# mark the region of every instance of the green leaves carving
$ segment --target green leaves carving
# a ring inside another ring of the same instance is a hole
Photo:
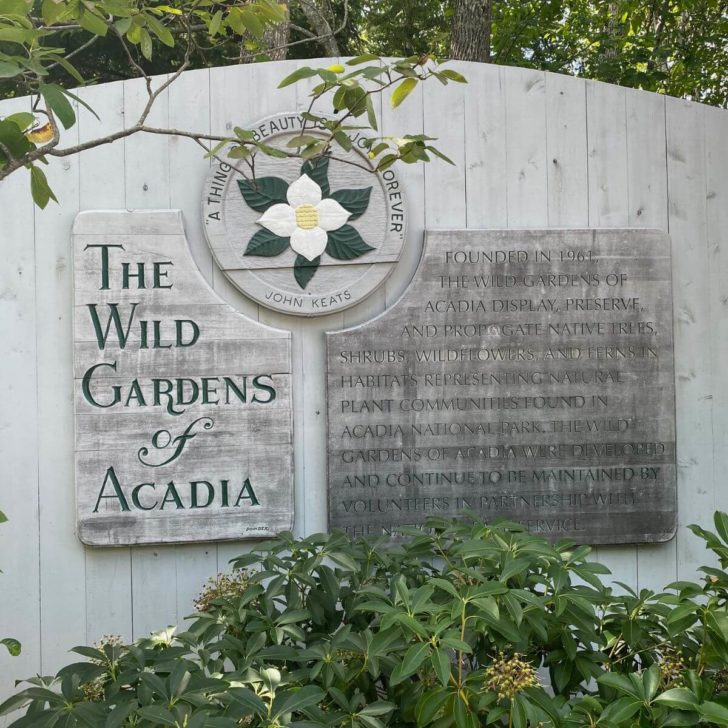
[[[328,243],[325,251],[332,257],[339,260],[352,260],[374,249],[364,242],[357,230],[351,226],[346,224],[337,230],[328,233]]]
[[[260,212],[264,212],[270,207],[275,204],[287,202],[286,194],[288,189],[288,184],[282,178],[272,177],[261,177],[251,181],[244,179],[238,179],[238,185],[244,199],[248,206],[254,210]]]
[[[372,188],[371,186],[367,188],[345,189],[339,190],[331,194],[330,197],[335,200],[345,209],[352,214],[349,220],[354,220],[360,217],[367,209],[369,205]]]
[[[325,198],[330,196],[330,186],[328,178],[329,157],[326,156],[315,159],[307,160],[303,163],[301,169],[301,175],[305,174],[318,184],[322,191],[322,196]]]
[[[294,276],[299,286],[304,290],[316,272],[320,264],[321,256],[317,257],[311,261],[307,260],[304,256],[297,255],[294,265]]]
[[[284,252],[288,247],[290,243],[290,238],[278,236],[264,228],[257,231],[250,240],[246,249],[244,255],[249,256],[253,255],[269,257],[276,256]]]
[[[372,187],[343,189],[331,192],[328,176],[329,156],[305,160],[301,167],[301,175],[306,175],[320,187],[323,200],[329,198],[334,200],[350,214],[349,220],[356,220],[366,212],[370,203]],[[275,204],[288,204],[287,196],[289,185],[285,180],[271,175],[252,180],[242,179],[238,180],[239,189],[247,205],[253,210],[263,213]],[[345,224],[336,230],[328,231],[325,252],[334,259],[344,261],[353,260],[373,250],[362,238],[359,232],[349,224]],[[277,235],[266,228],[262,228],[251,237],[244,251],[244,256],[274,257],[287,251],[292,238]],[[311,261],[298,254],[294,264],[294,277],[301,289],[305,289],[317,271],[321,261],[321,255]]]

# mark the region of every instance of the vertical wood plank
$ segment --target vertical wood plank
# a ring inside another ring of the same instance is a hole
[[[487,64],[469,66],[462,70],[468,80],[468,85],[464,92],[465,114],[465,147],[466,163],[463,171],[466,194],[467,228],[507,228],[507,201],[508,185],[504,184],[507,173],[506,146],[506,105],[503,73],[498,66]]]
[[[625,93],[626,100],[628,180],[628,221],[629,226],[657,228],[668,231],[668,212],[667,175],[665,159],[665,98],[658,95],[627,89]],[[676,540],[663,544],[641,545],[637,547],[637,587],[658,591],[676,579]]]
[[[704,521],[713,508],[714,500],[713,487],[712,366],[710,354],[700,355],[715,334],[711,326],[709,297],[704,293],[709,290],[710,280],[706,227],[705,142],[704,108],[696,104],[668,98],[666,102],[667,120],[667,167],[669,198],[669,230],[673,245],[673,274],[675,329],[675,353],[678,477],[678,506],[677,567],[678,578],[694,579],[696,569],[706,561],[703,544],[685,528],[690,523]]]
[[[91,645],[105,635],[119,635],[124,641],[131,641],[132,634],[131,550],[127,548],[119,549],[90,549],[86,550],[86,607],[87,613],[86,642]],[[125,207],[126,202],[124,178],[125,166],[123,141],[85,151],[79,157],[79,206],[81,210]],[[83,107],[79,108],[78,126],[80,141],[97,138],[124,128],[124,86],[122,82],[84,88],[79,90],[79,96],[97,112],[99,119]],[[98,184],[101,178],[105,184]]]
[[[547,189],[545,75],[541,72],[527,69],[501,69],[505,76],[504,80],[506,103],[506,142],[507,222],[509,228],[544,227],[548,226],[548,193]]]
[[[407,215],[407,226],[405,243],[399,262],[384,285],[385,293],[385,304],[388,308],[400,297],[410,282],[420,260],[424,237],[424,204],[425,174],[424,165],[414,164],[412,165],[399,165],[396,171],[404,190]],[[402,105],[392,110],[389,96],[385,94],[382,100],[381,132],[383,136],[401,136],[406,133],[418,134],[424,131],[424,93],[422,85],[418,85]]]
[[[296,473],[296,504],[304,511],[297,520],[304,535],[326,531],[328,526],[326,399],[326,361],[324,332],[344,328],[344,312],[335,315],[300,320],[293,330],[293,384],[299,388],[299,400],[294,399],[298,411],[294,416],[294,444],[302,470]],[[316,82],[314,78],[296,85],[296,109],[300,111],[308,110],[310,103],[310,90]],[[299,65],[325,66],[329,63],[321,60],[299,62]],[[316,107],[323,112],[330,111],[326,104]]]
[[[2,257],[0,268],[0,328],[5,344],[0,361],[0,379],[4,384],[3,406],[0,410],[0,457],[5,475],[0,500],[0,508],[10,520],[0,526],[0,630],[1,635],[16,637],[23,644],[20,657],[11,657],[4,648],[0,648],[0,702],[14,690],[14,680],[31,676],[38,671],[41,663],[40,614],[38,423],[36,384],[36,339],[37,335],[35,275],[34,214],[27,171],[20,169],[0,184],[0,207],[2,211],[3,231],[0,246]],[[30,109],[29,99],[5,100],[0,106],[0,117]],[[6,719],[0,718],[0,725],[6,725]]]
[[[169,142],[169,189],[170,207],[182,210],[186,235],[194,260],[209,282],[212,277],[213,259],[205,240],[201,216],[200,187],[209,169],[210,163],[201,147],[192,140],[182,137],[170,137]],[[200,69],[185,73],[170,86],[168,104],[169,127],[185,131],[198,131],[210,134],[209,69]],[[205,582],[217,573],[217,547],[213,544],[175,545],[177,616],[178,621],[192,613],[194,600],[200,592]]]
[[[588,227],[589,211],[586,115],[586,83],[582,79],[548,73],[545,76],[546,102],[546,153],[548,204],[548,223],[550,227]]]
[[[52,161],[46,171],[51,187],[56,191],[60,204],[50,203],[46,209],[35,213],[36,268],[37,366],[38,385],[40,536],[42,669],[44,673],[54,672],[68,661],[68,650],[86,640],[85,559],[84,548],[75,535],[74,465],[73,458],[74,441],[72,384],[72,298],[71,227],[79,206],[79,158],[73,156]],[[79,127],[62,133],[61,146],[77,143]]]
[[[628,225],[629,210],[626,111],[626,97],[624,88],[587,80],[587,106],[586,113],[588,156],[589,221],[590,227],[619,227]],[[597,559],[612,570],[613,579],[637,585],[637,551],[634,545],[608,547],[604,545],[597,550]]]
[[[453,166],[437,160],[428,163],[425,167],[425,205],[424,220],[426,229],[451,228],[463,228],[467,226],[466,196],[463,181],[465,166],[465,94],[463,85],[455,84],[441,85],[433,82],[424,92],[424,134],[438,139],[435,143],[440,151],[453,161]],[[448,66],[463,74],[468,73],[463,64],[453,63]]]
[[[707,235],[710,276],[711,335],[712,372],[714,464],[714,509],[728,511],[728,490],[724,482],[728,468],[728,389],[723,373],[728,357],[728,175],[728,114],[725,110],[706,107],[705,112],[706,139],[707,209]],[[704,514],[701,520],[703,525],[711,528],[709,514]]]
[[[177,560],[174,546],[136,547],[131,548],[133,605],[133,635],[135,639],[176,623],[178,619],[176,585]],[[170,168],[169,155],[170,141],[168,137],[143,134],[138,134],[124,139],[126,204],[129,209],[167,209],[170,205]],[[136,80],[124,82],[124,112],[127,125],[135,123],[148,99],[144,81]],[[169,91],[158,96],[147,121],[148,125],[169,127]],[[155,87],[164,81],[164,76],[154,79]]]

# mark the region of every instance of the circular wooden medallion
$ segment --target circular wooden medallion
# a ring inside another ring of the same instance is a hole
[[[372,172],[370,162],[357,143],[364,139],[353,134],[351,152],[338,148],[332,157],[303,162],[299,159],[272,157],[259,153],[255,157],[255,175],[252,179],[246,164],[234,159],[214,165],[204,184],[202,207],[207,239],[219,267],[243,293],[266,307],[289,314],[308,316],[324,315],[348,308],[367,297],[385,280],[399,260],[404,242],[406,215],[402,185],[391,168],[381,173]],[[267,144],[290,152],[287,142],[302,129],[303,119],[299,113],[283,113],[264,119],[251,128]],[[316,133],[307,123],[306,135]]]

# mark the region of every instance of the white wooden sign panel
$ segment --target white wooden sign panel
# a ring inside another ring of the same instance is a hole
[[[292,528],[293,500],[291,380],[290,335],[249,320],[220,301],[201,276],[189,254],[179,211],[120,212],[81,212],[74,227],[75,295],[74,318],[74,391],[78,536],[89,545],[188,542],[262,537]]]

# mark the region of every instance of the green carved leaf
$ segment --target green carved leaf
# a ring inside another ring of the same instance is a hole
[[[306,174],[321,187],[323,197],[328,197],[330,193],[330,188],[328,178],[329,157],[325,156],[305,161],[301,168],[301,174]]]
[[[238,179],[238,185],[244,199],[248,206],[259,212],[264,212],[274,204],[287,203],[286,195],[288,188],[288,183],[283,179],[276,177],[261,177],[254,180]]]
[[[328,233],[328,242],[326,251],[330,256],[339,260],[352,260],[374,249],[374,248],[365,243],[356,229],[349,225],[345,225],[337,230]]]
[[[366,188],[348,189],[342,189],[334,192],[329,196],[335,200],[351,214],[350,220],[354,220],[360,217],[367,209],[369,205],[372,186]]]
[[[249,256],[263,256],[270,257],[279,255],[287,249],[290,243],[290,238],[278,236],[266,229],[259,229],[252,237],[248,243],[244,255]]]
[[[320,264],[321,256],[316,257],[314,260],[310,261],[299,254],[296,258],[294,265],[294,276],[297,282],[302,289],[305,289],[308,284],[313,277]]]

